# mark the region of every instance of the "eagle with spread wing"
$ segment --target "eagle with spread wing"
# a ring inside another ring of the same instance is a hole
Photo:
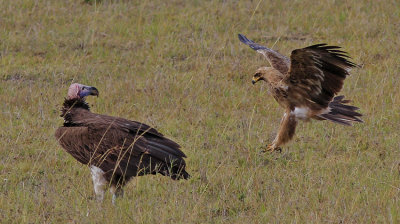
[[[298,120],[302,120],[307,121],[311,119],[322,120],[327,120],[344,125],[352,125],[352,122],[363,122],[360,118],[362,114],[356,112],[359,108],[346,104],[351,101],[343,98],[345,96],[336,96],[342,88],[345,79],[349,74],[350,69],[357,66],[354,62],[349,61],[350,57],[337,46],[330,46],[326,44],[318,44],[292,51],[290,59],[271,49],[260,45],[250,40],[243,35],[239,34],[239,40],[266,57],[272,67],[262,67],[257,70],[253,77],[252,83],[254,84],[259,81],[265,81],[269,88],[270,92],[278,103],[286,110],[281,121],[279,130],[277,135],[271,144],[267,146],[266,151],[281,150],[280,146],[288,142],[293,138]]]

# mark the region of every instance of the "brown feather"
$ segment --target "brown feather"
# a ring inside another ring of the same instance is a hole
[[[86,103],[82,100],[65,100],[62,111],[62,115],[65,120],[64,126],[59,128],[56,132],[55,135],[61,146],[76,159],[80,162],[87,165],[93,165],[102,169],[111,182],[124,185],[131,177],[149,174],[154,174],[159,173],[163,175],[167,175],[174,179],[184,178],[188,178],[189,174],[185,170],[186,165],[184,160],[185,154],[180,150],[180,146],[157,131],[146,124],[121,118],[91,113]]]
[[[279,53],[278,52],[264,46],[258,44],[249,39],[245,36],[241,34],[238,34],[239,40],[243,43],[244,43],[254,50],[264,55],[266,59],[270,62],[271,66],[280,72],[280,73],[285,74],[287,73],[289,69],[290,63],[289,59],[285,56]]]
[[[359,109],[353,106],[347,105],[350,101],[341,96],[334,97],[341,91],[345,79],[349,74],[350,69],[358,66],[354,63],[348,60],[351,58],[337,46],[331,46],[324,44],[319,44],[300,49],[293,50],[290,57],[290,61],[284,56],[268,48],[255,43],[247,38],[243,35],[239,34],[239,40],[265,56],[273,67],[260,67],[253,77],[252,84],[262,80],[266,82],[270,91],[275,99],[281,106],[285,108],[286,112],[282,120],[278,134],[272,144],[268,146],[268,150],[275,150],[281,145],[289,141],[294,135],[297,119],[301,119],[307,121],[311,118],[319,120],[326,120],[350,126],[352,122],[362,122],[360,113],[355,111]]]
[[[289,92],[295,91],[301,93],[301,97],[300,102],[314,109],[322,109],[327,107],[337,93],[342,89],[344,80],[349,73],[347,70],[357,65],[347,60],[346,52],[338,50],[341,47],[333,46],[329,46],[325,44],[319,44],[292,51],[291,57],[291,66],[289,71],[285,80],[289,88]]]
[[[294,136],[297,124],[297,120],[295,116],[288,110],[284,115],[281,121],[277,136],[275,138],[272,144],[272,148],[277,148],[282,145],[283,145],[291,140]]]

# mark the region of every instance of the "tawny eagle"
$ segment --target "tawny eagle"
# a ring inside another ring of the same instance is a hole
[[[280,146],[288,142],[293,138],[298,120],[302,120],[307,121],[311,119],[322,120],[327,120],[345,125],[351,125],[352,122],[363,122],[360,118],[361,114],[355,111],[360,109],[354,106],[345,105],[351,101],[344,99],[344,96],[336,96],[338,92],[342,89],[343,83],[351,68],[357,66],[353,62],[349,61],[349,56],[337,46],[330,46],[326,44],[318,44],[300,49],[293,50],[291,54],[290,59],[271,49],[260,45],[250,40],[243,35],[239,34],[239,40],[266,57],[272,67],[262,67],[257,70],[253,77],[252,83],[254,84],[261,80],[266,82],[270,92],[281,107],[285,108],[285,113],[282,118],[279,130],[277,135],[271,144],[267,146],[266,151],[281,150]]]
[[[181,178],[185,179],[189,178],[189,174],[185,170],[185,163],[184,159],[185,155],[180,149],[180,145],[165,137],[155,129],[145,124],[139,122],[111,116],[97,114],[90,112],[88,104],[85,101],[85,97],[91,95],[98,96],[98,90],[94,87],[74,83],[69,88],[67,97],[64,101],[61,114],[64,119],[64,125],[58,128],[55,135],[60,145],[79,162],[90,167],[96,196],[97,200],[102,201],[104,197],[105,189],[110,186],[110,191],[113,195],[113,204],[118,196],[122,196],[123,192],[122,187],[133,177],[142,175],[159,173],[163,175],[168,176],[175,180]]]

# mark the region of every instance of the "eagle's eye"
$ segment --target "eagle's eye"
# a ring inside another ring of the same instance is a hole
[[[257,78],[260,77],[261,77],[261,73],[257,73],[253,76]]]

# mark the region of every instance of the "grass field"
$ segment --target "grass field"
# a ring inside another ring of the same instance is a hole
[[[87,5],[82,1],[3,0],[0,5],[0,110],[0,223],[400,223],[400,179],[399,175],[400,149],[400,79],[398,73],[400,69],[400,5],[394,1],[270,1],[266,0],[244,1],[161,1],[104,1]],[[54,136],[55,129],[63,123],[58,112],[71,82],[77,82],[98,87],[101,97],[88,99],[94,112],[138,120],[153,126],[182,145],[187,157],[188,171],[193,177],[187,181],[174,181],[159,175],[136,178],[126,186],[125,196],[113,207],[109,193],[102,205],[95,201],[89,169],[77,162],[58,145]],[[324,42],[342,46],[362,68],[353,70],[342,91],[363,113],[365,123],[347,127],[327,122],[299,123],[295,140],[283,148],[283,153],[259,154],[260,148],[270,142],[276,133],[283,111],[268,93],[265,84],[250,85],[254,69],[267,64],[263,57],[238,41],[238,32],[288,55],[293,49]]]

